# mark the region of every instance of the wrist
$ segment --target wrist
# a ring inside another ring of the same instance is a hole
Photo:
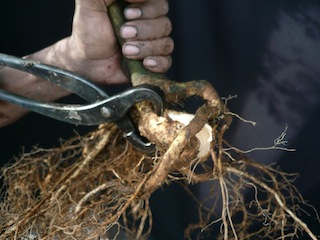
[[[19,95],[32,99],[41,101],[48,102],[54,101],[65,96],[69,94],[69,92],[50,82],[46,80],[40,78],[34,75],[8,67],[4,67],[0,69],[0,88],[6,91]],[[0,127],[7,125],[15,121],[24,115],[28,112],[27,110],[15,105],[6,102],[0,101]],[[42,63],[54,65],[59,66],[54,58],[52,54],[53,47],[49,47],[33,54],[26,56],[25,58],[34,60]]]
[[[41,62],[41,63],[53,66],[64,69],[69,71],[73,71],[76,67],[71,64],[73,63],[72,58],[72,52],[71,54],[72,49],[69,45],[69,37],[67,37],[46,48],[42,49],[42,50],[26,56],[24,58],[33,60]]]

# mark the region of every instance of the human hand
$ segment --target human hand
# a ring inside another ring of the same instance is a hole
[[[131,3],[125,11],[125,16],[129,21],[125,23],[121,29],[121,35],[125,40],[122,50],[118,46],[110,20],[107,14],[107,7],[115,0],[75,0],[76,6],[73,22],[73,28],[71,36],[63,39],[48,47],[25,57],[37,61],[69,70],[85,77],[98,84],[112,84],[128,82],[128,80],[121,68],[121,58],[122,54],[129,58],[142,60],[145,67],[150,70],[156,72],[165,72],[170,67],[171,63],[170,53],[173,51],[173,41],[168,36],[171,30],[171,24],[168,18],[165,16],[168,10],[168,5],[166,0],[126,0]],[[2,89],[33,99],[50,102],[66,96],[71,93],[56,85],[35,76],[7,68],[0,70],[0,84]],[[27,113],[27,111],[14,105],[0,101],[0,127],[6,125],[15,121]]]
[[[101,84],[110,83],[121,83],[127,81],[125,76],[121,69],[120,58],[121,60],[121,53],[116,40],[110,20],[107,14],[107,8],[114,0],[76,0],[76,8],[74,18],[72,35],[68,40],[68,44],[71,52],[71,56],[74,66],[72,70],[83,75],[96,82]],[[148,70],[156,72],[164,72],[168,70],[171,65],[171,61],[170,54],[173,49],[173,42],[169,35],[171,31],[171,21],[165,16],[168,11],[168,4],[166,0],[126,0],[131,3],[125,10],[124,15],[128,21],[121,27],[120,34],[125,41],[122,50],[122,54],[128,58],[143,60],[144,65]]]

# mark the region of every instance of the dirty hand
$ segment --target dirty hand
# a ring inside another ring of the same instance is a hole
[[[173,42],[169,35],[171,31],[171,21],[165,16],[168,11],[168,4],[166,0],[126,0],[130,3],[124,12],[124,16],[128,21],[121,27],[120,34],[125,41],[121,51],[118,46],[110,20],[107,14],[107,8],[114,0],[76,0],[76,8],[74,17],[72,34],[69,40],[70,49],[72,49],[72,58],[79,64],[78,68],[80,73],[82,68],[87,77],[98,83],[119,83],[128,81],[121,70],[120,63],[121,53],[128,58],[143,60],[144,67],[151,71],[156,72],[166,72],[171,65],[171,60],[170,55],[173,49]]]
[[[75,0],[76,5],[74,17],[72,34],[48,47],[24,57],[30,59],[69,70],[85,77],[99,84],[123,83],[129,81],[121,69],[121,58],[122,54],[131,59],[139,59],[143,60],[144,66],[148,69],[155,72],[165,72],[170,67],[171,63],[170,54],[173,49],[173,41],[168,36],[171,30],[171,24],[168,18],[165,16],[168,10],[168,5],[166,0],[127,0],[130,4],[125,11],[125,16],[129,21],[124,24],[121,29],[121,36],[126,40],[121,52],[118,46],[110,20],[107,14],[107,7],[115,0]],[[14,70],[10,68],[4,68],[0,70],[0,81],[1,89],[34,99],[51,102],[68,95],[69,92],[49,82],[35,76]],[[10,124],[23,116],[28,111],[15,105],[0,101],[0,127]]]

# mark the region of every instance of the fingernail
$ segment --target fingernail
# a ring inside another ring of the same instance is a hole
[[[136,27],[132,26],[123,26],[121,29],[121,37],[125,39],[129,39],[133,38],[137,36],[137,31]]]
[[[123,54],[129,56],[131,56],[139,54],[140,51],[138,47],[134,45],[126,44],[123,47]]]
[[[150,67],[156,67],[158,63],[157,62],[155,59],[150,58],[146,58],[144,61],[144,65]]]
[[[140,8],[135,7],[131,7],[126,9],[125,8],[124,14],[125,18],[129,20],[137,19],[141,17],[142,16],[142,12]]]

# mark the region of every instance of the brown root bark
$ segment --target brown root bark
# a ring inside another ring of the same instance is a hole
[[[150,195],[159,188],[173,181],[183,184],[188,192],[188,185],[206,182],[213,186],[206,199],[199,200],[193,196],[196,204],[199,208],[199,222],[186,228],[186,239],[195,230],[200,229],[202,234],[209,232],[213,224],[221,224],[221,239],[248,239],[255,235],[274,239],[279,238],[283,239],[304,232],[313,239],[317,238],[308,227],[299,217],[304,200],[292,183],[291,175],[286,174],[271,166],[265,166],[245,158],[241,152],[225,143],[223,135],[231,122],[229,112],[219,98],[212,86],[205,81],[181,83],[143,77],[137,82],[153,84],[161,87],[166,93],[167,101],[176,102],[194,95],[201,96],[206,103],[198,109],[192,121],[186,126],[171,119],[168,114],[157,116],[146,102],[141,104],[135,109],[140,132],[157,145],[158,151],[154,156],[147,156],[128,145],[117,128],[111,124],[102,125],[96,130],[87,135],[68,140],[56,149],[36,149],[32,152],[23,154],[16,162],[3,168],[1,176],[7,187],[1,192],[4,201],[0,203],[0,239],[17,239],[34,237],[50,239],[95,239],[99,237],[122,238],[124,234],[133,239],[146,239],[152,229],[152,215],[149,203]],[[210,151],[211,158],[198,158],[199,143],[195,135],[208,123],[212,128],[212,139]],[[256,232],[249,231],[252,223],[257,223],[262,226]],[[249,190],[253,191],[253,198],[248,203],[244,193]]]

